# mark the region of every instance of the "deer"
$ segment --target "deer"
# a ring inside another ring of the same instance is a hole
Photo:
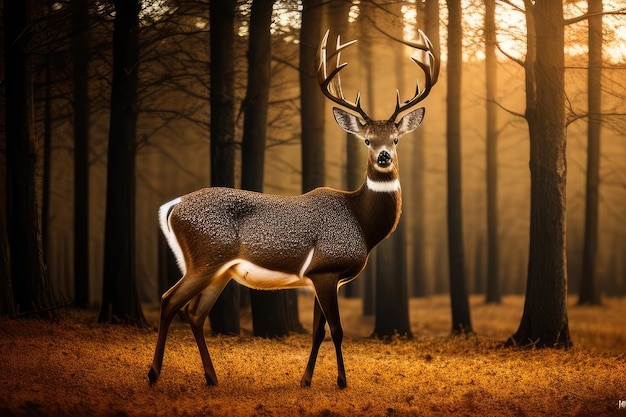
[[[329,30],[322,39],[317,55],[317,79],[323,94],[339,106],[332,109],[335,121],[343,130],[359,137],[368,148],[365,182],[356,191],[346,191],[325,187],[317,188],[300,196],[279,196],[230,188],[208,187],[182,196],[162,205],[158,214],[160,226],[183,274],[182,278],[162,295],[158,334],[153,361],[148,373],[150,385],[157,381],[161,371],[168,329],[173,318],[184,307],[199,351],[207,385],[218,385],[217,377],[206,343],[203,328],[207,316],[224,287],[233,279],[245,286],[256,289],[273,290],[304,287],[312,289],[315,296],[313,316],[312,346],[307,364],[300,382],[301,387],[310,387],[319,348],[325,337],[325,325],[329,327],[337,361],[337,384],[341,389],[347,386],[342,350],[343,331],[338,306],[338,289],[356,277],[365,267],[370,251],[394,231],[401,216],[401,191],[396,150],[399,137],[415,130],[423,120],[425,109],[421,107],[407,113],[397,121],[399,115],[412,108],[426,98],[438,78],[439,63],[434,54],[432,42],[419,30],[421,42],[411,44],[417,51],[411,58],[424,73],[424,88],[417,81],[414,97],[402,103],[397,90],[395,110],[388,120],[374,120],[362,109],[359,91],[353,103],[344,97],[339,73],[348,63],[341,63],[341,52],[357,40],[342,44],[338,35],[335,50],[329,54],[327,46]]]

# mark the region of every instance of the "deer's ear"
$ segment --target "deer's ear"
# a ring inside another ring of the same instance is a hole
[[[333,114],[338,125],[345,131],[352,134],[360,135],[362,131],[365,124],[361,119],[356,116],[341,109],[334,107],[333,110]]]
[[[400,136],[413,131],[420,125],[423,119],[425,112],[425,108],[421,107],[403,116],[401,120],[397,123],[398,129],[398,136]]]

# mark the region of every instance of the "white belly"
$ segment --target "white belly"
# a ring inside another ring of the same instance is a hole
[[[304,287],[312,286],[311,280],[305,276],[299,276],[295,274],[290,274],[278,271],[273,271],[244,260],[236,260],[239,262],[230,267],[227,273],[241,284],[251,288],[269,290]]]
[[[226,263],[217,274],[221,275],[226,275],[235,280],[241,284],[254,289],[272,290],[305,287],[313,287],[313,283],[305,274],[312,260],[314,249],[311,249],[307,257],[304,261],[298,274],[286,273],[265,268],[249,261],[241,258],[234,259]]]

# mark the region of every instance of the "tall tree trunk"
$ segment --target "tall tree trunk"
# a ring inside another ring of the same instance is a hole
[[[497,187],[498,177],[497,144],[498,142],[496,93],[497,83],[496,34],[495,15],[495,0],[485,0],[485,67],[486,97],[487,101],[486,108],[486,166],[487,200],[487,270],[486,303],[501,303],[499,284],[499,260],[498,209]]]
[[[458,334],[472,332],[472,328],[466,283],[465,270],[465,257],[463,237],[462,210],[461,163],[461,85],[462,63],[462,12],[460,0],[447,0],[449,18],[448,29],[447,103],[447,168],[448,177],[447,181],[448,197],[448,235],[450,290],[452,314],[452,334]]]
[[[407,268],[406,218],[402,218],[399,223],[394,233],[379,245],[376,254],[375,330],[374,335],[378,337],[387,337],[399,334],[412,337],[408,306],[409,302]],[[404,92],[404,74],[403,67],[405,56],[405,48],[401,45],[397,45],[392,49],[395,73],[393,74],[397,88],[400,92]],[[394,37],[402,39],[402,14],[400,4],[389,5],[391,13],[395,18],[391,20],[389,31]]]
[[[135,170],[137,109],[138,51],[138,14],[140,10],[139,0],[116,0],[113,45],[113,67],[107,172],[107,195],[105,221],[105,241],[102,307],[98,321],[143,326],[147,325],[141,307],[136,287],[135,252]]]
[[[89,303],[89,132],[90,116],[88,86],[88,67],[89,57],[88,50],[89,44],[88,27],[89,23],[88,4],[80,0],[71,0],[72,29],[74,33],[72,40],[73,80],[74,115],[74,304],[81,307],[86,307]]]
[[[588,0],[588,12],[591,16],[588,20],[588,45],[589,49],[588,64],[588,139],[585,214],[585,229],[583,253],[583,260],[581,281],[578,304],[597,304],[601,301],[595,287],[596,263],[598,240],[598,209],[599,187],[601,126],[601,99],[602,93],[601,86],[602,64],[602,0]]]
[[[4,2],[5,34],[6,140],[8,235],[10,252],[11,282],[16,310],[18,314],[33,314],[50,315],[50,309],[54,307],[54,298],[43,260],[43,245],[41,231],[41,218],[37,194],[36,168],[38,141],[35,125],[34,78],[32,58],[30,53],[29,36],[30,15],[32,6],[31,0]]]
[[[6,157],[7,141],[7,134],[6,130],[0,130],[0,315],[5,315],[12,318],[16,318],[16,313],[13,296],[11,277],[11,267],[10,252],[7,223],[8,206],[7,205],[7,192],[8,188],[7,179],[7,161]],[[6,126],[7,112],[6,100],[0,100],[0,125]],[[0,43],[6,52],[8,48],[4,41],[8,38],[5,33],[7,26],[5,23],[5,30],[0,30]],[[0,62],[0,74],[6,77],[5,59]],[[2,11],[6,17],[6,8]]]
[[[317,48],[320,38],[322,13],[321,0],[303,0],[302,21],[299,46],[301,121],[302,165],[302,191],[307,192],[313,189],[324,185],[325,179],[324,136],[324,96],[320,93],[317,78],[317,69],[315,65]]]
[[[365,166],[364,162],[366,159],[365,148],[362,143],[355,135],[349,133],[345,133],[346,167],[346,190],[355,190],[359,188],[363,181]],[[325,3],[329,31],[329,43],[335,42],[336,37],[340,35],[343,42],[353,39],[354,35],[352,34],[348,23],[349,13],[352,3],[349,1],[334,1]],[[342,295],[348,298],[355,298],[362,297],[364,278],[353,280],[341,287],[340,291]],[[339,137],[344,132],[336,134],[336,140],[343,140]],[[335,133],[331,134],[332,140],[335,140]],[[319,39],[315,42],[319,43]]]
[[[572,345],[569,332],[566,300],[567,294],[566,245],[566,154],[564,74],[564,26],[562,2],[535,2],[525,0],[528,34],[528,51],[526,63],[526,89],[527,100],[526,117],[529,125],[530,143],[531,198],[530,241],[526,295],[523,314],[518,331],[508,340],[507,345],[566,348]]]
[[[234,80],[235,0],[221,0],[210,2],[210,21],[211,35],[210,39],[211,57],[211,87],[210,91],[211,109],[211,186],[235,187],[235,144],[234,137],[235,133],[234,110],[235,105],[234,90]],[[240,292],[239,285],[232,280],[222,292],[209,314],[212,332],[219,334],[240,334],[239,308]]]
[[[271,36],[269,31],[274,1],[253,0],[250,21],[249,46],[248,56],[249,62],[247,94],[244,103],[244,128],[242,146],[242,189],[263,192],[264,162],[271,69]],[[280,337],[289,334],[289,328],[287,300],[284,291],[270,291],[250,290],[254,335],[262,337]]]
[[[364,2],[361,5],[361,13],[359,17],[359,24],[358,45],[360,57],[363,57],[363,64],[365,84],[363,89],[360,89],[362,96],[366,101],[366,106],[369,105],[373,111],[376,101],[374,83],[374,69],[375,63],[371,47],[375,30],[372,24],[377,7],[374,3]],[[363,314],[367,316],[375,314],[376,253],[378,249],[374,248],[369,257],[369,261],[365,269],[361,273],[363,284]],[[361,172],[359,185],[363,182],[365,171],[365,166]],[[366,160],[366,155],[364,152],[361,160]]]

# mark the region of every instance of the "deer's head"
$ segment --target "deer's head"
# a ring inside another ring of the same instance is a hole
[[[333,109],[333,114],[338,125],[344,130],[361,138],[368,149],[368,173],[372,170],[382,174],[396,170],[396,146],[400,137],[415,130],[423,119],[426,110],[422,107],[407,113],[397,121],[399,115],[413,107],[426,98],[438,78],[439,64],[433,53],[433,45],[424,33],[419,30],[421,42],[409,44],[420,52],[423,59],[417,59],[417,53],[410,58],[423,70],[425,77],[425,85],[422,90],[417,82],[414,97],[409,100],[401,102],[399,90],[396,94],[396,109],[388,120],[374,120],[361,108],[360,91],[353,103],[344,97],[339,72],[348,64],[340,62],[341,51],[356,42],[355,40],[342,44],[338,35],[335,51],[329,55],[327,50],[328,30],[322,40],[318,55],[318,81],[324,95],[331,100],[351,112],[335,107]],[[334,65],[331,60],[336,57]],[[329,74],[329,63],[332,69]]]

